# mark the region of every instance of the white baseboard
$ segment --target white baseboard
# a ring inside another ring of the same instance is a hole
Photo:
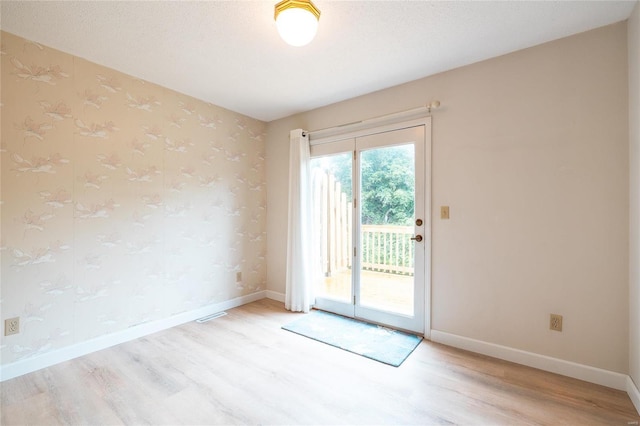
[[[284,303],[285,301],[285,294],[283,293],[273,291],[269,290],[266,290],[266,297],[270,299],[278,301]]]
[[[626,390],[630,398],[639,414],[640,416],[640,391],[634,382],[631,377],[627,376],[627,385]]]
[[[266,291],[259,292],[206,306],[195,310],[178,314],[171,317],[148,323],[141,324],[124,330],[79,343],[53,351],[5,365],[0,367],[0,382],[7,380],[78,357],[132,340],[195,320],[199,318],[266,298]]]
[[[627,375],[589,366],[508,347],[460,336],[436,330],[431,330],[431,340],[436,342],[485,355],[554,373],[621,390],[627,391],[629,376]]]

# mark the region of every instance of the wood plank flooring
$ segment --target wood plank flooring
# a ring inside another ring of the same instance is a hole
[[[1,425],[32,424],[42,425],[65,424],[367,424],[456,424],[637,425],[640,419],[627,395],[623,392],[424,341],[399,369],[281,330],[280,326],[302,315],[285,312],[282,304],[271,300],[262,300],[229,311],[228,315],[203,324],[190,323],[1,383]]]

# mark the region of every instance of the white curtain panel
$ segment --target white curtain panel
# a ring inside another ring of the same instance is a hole
[[[301,312],[308,312],[313,302],[313,291],[311,265],[311,208],[310,161],[310,155],[309,136],[300,129],[290,131],[289,197],[288,208],[288,235],[287,258],[287,270],[285,300],[285,308],[292,311]]]

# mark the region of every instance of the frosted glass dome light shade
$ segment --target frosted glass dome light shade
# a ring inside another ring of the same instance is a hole
[[[285,0],[275,5],[275,16],[276,26],[281,37],[284,41],[290,45],[298,47],[306,45],[313,40],[317,31],[320,12],[313,4],[310,0]]]

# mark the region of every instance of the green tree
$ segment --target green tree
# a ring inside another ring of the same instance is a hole
[[[362,224],[372,224],[409,225],[413,222],[414,208],[414,162],[412,145],[402,145],[376,149],[362,152],[361,159],[361,180]]]
[[[412,225],[414,212],[414,153],[412,145],[401,145],[370,150],[361,152],[361,200],[362,224]],[[349,199],[353,199],[352,184],[352,156],[349,152],[337,155],[313,159],[313,167],[317,167],[334,176],[341,185],[341,189]]]

